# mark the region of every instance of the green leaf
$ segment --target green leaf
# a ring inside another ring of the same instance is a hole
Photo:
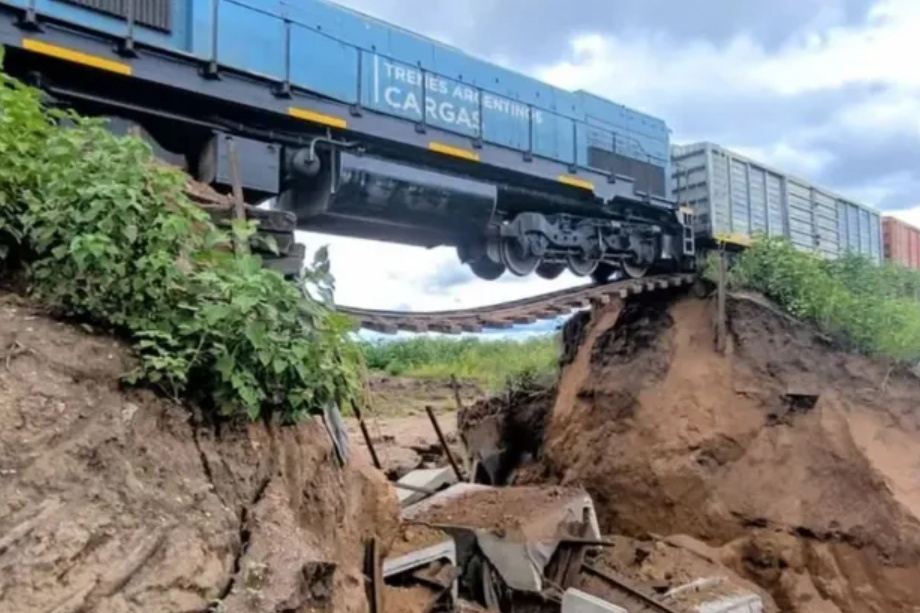
[[[235,255],[232,239],[263,244],[277,251],[277,245],[269,235],[255,235],[257,223],[233,221],[229,233],[214,226],[209,215],[186,197],[187,176],[154,160],[151,146],[139,139],[119,137],[107,131],[105,121],[82,117],[71,110],[43,108],[41,93],[0,72],[0,250],[23,259],[25,275],[35,297],[46,301],[62,312],[119,332],[131,340],[140,365],[125,377],[135,383],[161,384],[173,393],[209,398],[222,416],[256,419],[266,407],[288,420],[321,408],[321,401],[333,391],[344,398],[357,398],[359,387],[355,375],[360,356],[331,312],[333,285],[327,248],[320,248],[302,274],[320,299],[264,267],[258,255]]]

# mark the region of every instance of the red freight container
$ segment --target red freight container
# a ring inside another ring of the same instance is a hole
[[[883,220],[883,236],[886,260],[901,264],[912,268],[920,270],[920,229],[893,217],[885,216]]]

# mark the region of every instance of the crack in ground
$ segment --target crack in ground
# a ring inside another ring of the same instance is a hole
[[[265,476],[248,504],[241,506],[239,513],[239,545],[234,557],[233,570],[229,580],[216,599],[217,602],[222,602],[233,590],[241,570],[242,560],[248,551],[251,538],[251,530],[249,524],[250,510],[258,504],[263,498],[272,478]]]
[[[190,420],[190,424],[193,442],[199,456],[203,471],[213,492],[224,507],[229,509],[229,506],[223,497],[215,481],[213,473],[207,456],[203,450],[200,442],[197,425]]]

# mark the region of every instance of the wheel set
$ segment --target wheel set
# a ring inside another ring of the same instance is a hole
[[[462,246],[457,248],[459,259],[468,265],[473,273],[479,278],[490,281],[496,280],[507,272],[518,277],[525,277],[534,274],[542,279],[554,280],[567,270],[577,277],[590,277],[597,285],[622,278],[643,278],[651,267],[647,264],[641,264],[625,258],[613,261],[602,259],[602,254],[590,254],[583,252],[571,252],[567,254],[554,253],[550,255],[546,253],[545,245],[535,245],[524,242],[515,237],[503,237],[490,240],[487,244],[474,247]]]

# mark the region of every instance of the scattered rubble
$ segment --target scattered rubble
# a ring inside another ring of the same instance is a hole
[[[682,535],[695,541],[694,550],[706,549],[713,568],[669,579],[646,568],[636,578],[650,590],[670,590],[696,579],[714,575],[741,577],[745,589],[756,583],[765,610],[804,613],[911,612],[920,606],[920,584],[909,578],[920,576],[920,490],[916,485],[916,466],[920,465],[920,381],[910,373],[838,349],[826,338],[778,311],[760,297],[730,296],[727,306],[728,351],[724,356],[715,350],[715,305],[690,297],[673,300],[651,299],[603,308],[579,331],[569,331],[568,363],[551,394],[542,450],[508,479],[513,483],[581,485],[593,496],[603,532],[648,540],[650,535]]]

